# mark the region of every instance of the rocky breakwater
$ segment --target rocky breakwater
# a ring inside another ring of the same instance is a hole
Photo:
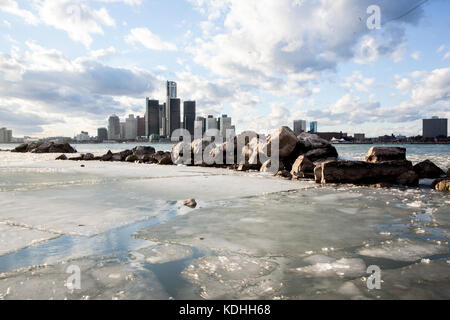
[[[156,151],[154,147],[148,146],[139,146],[129,150],[125,150],[120,152],[114,153],[109,151],[105,154],[101,156],[95,156],[90,153],[82,154],[77,157],[68,158],[64,155],[62,155],[55,160],[85,161],[94,161],[117,162],[142,163],[156,164],[165,165],[169,165],[173,164],[171,158],[170,152]]]
[[[74,153],[78,152],[68,143],[41,142],[34,142],[30,143],[25,143],[20,145],[10,152],[23,153],[67,153],[67,154]]]
[[[444,172],[429,160],[416,164],[414,167],[411,162],[406,159],[406,149],[395,147],[373,147],[368,151],[365,161],[342,161],[340,160],[325,162],[314,168],[316,182],[324,184],[329,183],[347,183],[367,185],[386,186],[393,185],[418,186],[419,179],[428,178],[439,178]]]

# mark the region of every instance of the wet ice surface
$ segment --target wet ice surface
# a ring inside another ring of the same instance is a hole
[[[450,213],[450,195],[426,189],[374,189],[349,186],[319,186],[311,182],[293,182],[252,173],[240,173],[219,169],[92,162],[75,162],[53,161],[55,155],[21,155],[0,153],[0,274],[0,299],[30,298],[35,299],[206,299],[228,298],[233,299],[392,299],[405,298],[450,299],[449,259]],[[63,284],[69,276],[66,272],[68,265],[78,265],[82,273],[82,289],[71,291]],[[371,264],[382,268],[382,290],[368,290],[366,286],[367,268]],[[188,198],[197,198],[197,209],[184,208],[182,201]],[[448,157],[441,157],[441,163],[448,162]]]

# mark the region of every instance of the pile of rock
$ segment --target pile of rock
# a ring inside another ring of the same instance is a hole
[[[41,142],[34,142],[30,143],[26,143],[22,144],[11,151],[11,152],[24,153],[30,152],[31,153],[77,153],[77,151],[68,143]]]
[[[140,146],[133,149],[114,153],[110,151],[101,156],[95,156],[89,152],[76,157],[70,158],[63,154],[56,160],[91,161],[108,161],[146,163],[165,165],[180,164],[189,165],[219,167],[226,167],[240,171],[248,171],[252,170],[271,173],[277,176],[287,179],[313,179],[318,183],[324,184],[333,183],[348,183],[361,185],[386,186],[394,185],[417,186],[420,179],[436,179],[432,186],[438,190],[448,190],[450,186],[449,178],[443,178],[446,174],[429,160],[424,161],[413,166],[411,162],[406,159],[406,149],[395,147],[374,147],[369,150],[364,161],[350,161],[338,159],[338,152],[331,143],[313,134],[303,133],[298,136],[289,127],[282,127],[266,138],[254,132],[244,132],[230,140],[223,143],[216,142],[213,138],[203,138],[192,141],[182,141],[175,145],[170,152],[157,151],[151,146]],[[77,152],[68,144],[42,143],[32,143],[19,146],[12,152],[26,152],[43,153],[50,152],[73,153]],[[277,163],[272,163],[272,153],[276,150],[279,155]],[[278,150],[274,149],[278,145]]]
[[[101,156],[95,156],[90,153],[82,154],[77,157],[68,158],[64,155],[62,155],[55,160],[87,161],[103,161],[114,162],[151,163],[163,165],[171,165],[172,163],[171,156],[170,152],[156,151],[154,147],[148,146],[138,146],[131,150],[125,150],[120,152],[114,153],[109,151],[105,154]]]

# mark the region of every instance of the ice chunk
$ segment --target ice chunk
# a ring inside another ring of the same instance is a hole
[[[64,262],[48,266],[37,266],[24,269],[5,274],[0,274],[0,298],[5,299],[60,300],[78,300],[97,299],[101,300],[122,299],[132,300],[137,299],[168,299],[168,295],[162,287],[156,277],[149,271],[142,269],[131,269],[113,257],[106,257],[100,259],[86,258]],[[71,275],[69,266],[77,266],[80,271],[80,289],[70,288],[67,283]]]
[[[15,226],[8,225],[0,222],[0,256],[17,251],[18,250],[37,244],[41,242],[50,240],[58,237],[59,235],[54,234]]]
[[[276,293],[282,286],[281,282],[273,279],[265,279],[264,277],[273,273],[277,267],[276,263],[268,260],[239,255],[231,255],[227,256],[209,256],[198,259],[192,264],[187,267],[182,273],[185,278],[191,282],[199,285],[202,290],[201,296],[206,299],[214,299],[223,298],[240,299],[252,297],[256,297],[260,298],[270,296]]]
[[[413,241],[406,239],[399,239],[396,241],[388,241],[378,246],[374,247],[365,248],[358,250],[358,254],[365,256],[389,259],[399,261],[403,261],[412,262],[427,257],[438,254],[443,254],[448,252],[448,247],[446,246],[417,241]]]
[[[161,264],[173,261],[185,259],[192,256],[192,250],[184,246],[175,245],[167,244],[161,244],[153,247],[145,248],[139,250],[139,253],[144,255],[146,261],[152,264]]]
[[[363,275],[366,271],[366,266],[363,260],[354,258],[350,259],[343,258],[332,262],[320,262],[309,266],[301,267],[294,270],[299,273],[307,276],[320,277],[328,277],[336,275],[346,277],[355,277]]]

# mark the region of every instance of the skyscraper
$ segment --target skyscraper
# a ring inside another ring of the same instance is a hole
[[[145,129],[146,125],[145,120],[145,115],[144,117],[140,116],[137,116],[137,127],[138,125],[137,132],[137,136],[140,137],[144,137],[146,134]]]
[[[120,138],[120,128],[121,130],[120,124],[120,120],[118,116],[114,115],[113,115],[109,118],[108,123],[108,139],[111,140],[119,140]]]
[[[435,116],[431,118],[433,119],[423,119],[423,137],[426,138],[435,138],[440,136],[447,137],[448,133],[448,119],[440,118]]]
[[[194,101],[185,101],[184,104],[184,116],[183,118],[184,128],[190,132],[191,136],[195,135],[194,134],[194,127],[196,111],[196,102]]]
[[[164,103],[159,105],[159,135],[163,136],[165,131],[165,117],[166,103]]]
[[[221,115],[223,116],[219,118],[219,124],[221,136],[225,138],[225,139],[229,137],[230,133],[230,131],[232,128],[232,118],[227,116],[228,115]]]
[[[146,126],[146,134],[144,134],[148,137],[153,134],[158,135],[160,134],[159,126],[160,118],[160,113],[159,115],[160,108],[159,101],[157,100],[150,100],[148,97],[146,100],[146,112],[145,116]]]
[[[194,128],[195,132],[198,130],[200,131],[201,128],[201,135],[203,136],[206,130],[206,118],[199,116],[195,118],[195,124]]]
[[[318,125],[317,121],[314,121],[310,123],[310,132],[313,133],[317,133],[318,131]]]
[[[97,140],[98,142],[102,142],[106,140],[108,140],[108,132],[107,128],[98,128],[97,133]]]
[[[306,120],[294,120],[294,132],[296,135],[300,135],[302,132],[306,132]]]
[[[123,137],[127,140],[134,140],[137,138],[138,126],[137,118],[134,117],[134,115],[129,115],[125,122],[125,137]]]
[[[11,143],[12,141],[12,130],[7,130],[7,128],[0,128],[0,143]]]
[[[213,115],[208,115],[208,118],[206,120],[206,131],[212,129],[219,129],[218,123],[217,119],[212,116]]]
[[[176,82],[171,81],[167,81],[166,86],[166,99],[167,97],[165,119],[166,126],[164,134],[167,137],[171,136],[171,134],[175,129],[172,128],[171,125],[173,123],[171,117],[173,113],[172,110],[171,100],[177,98],[177,86]],[[178,118],[178,122],[180,121]],[[176,124],[176,120],[174,120],[175,122]]]
[[[169,100],[170,106],[170,114],[169,133],[168,137],[170,137],[174,131],[181,128],[180,120],[181,110],[181,100],[176,98],[175,99],[171,99]]]

